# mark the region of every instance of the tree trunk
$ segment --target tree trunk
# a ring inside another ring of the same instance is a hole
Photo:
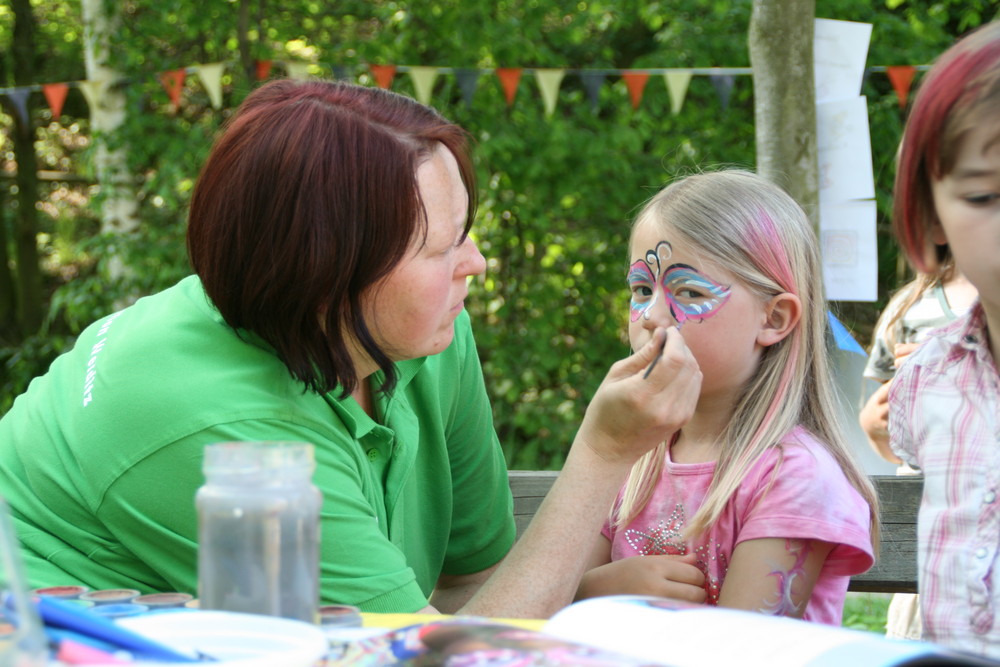
[[[16,318],[20,336],[25,336],[36,332],[41,326],[43,312],[42,303],[42,285],[37,242],[38,220],[36,205],[38,195],[37,158],[34,147],[34,128],[31,119],[29,98],[25,98],[23,108],[8,100],[6,104],[14,120],[12,137],[16,162],[18,166],[16,182],[18,187],[15,221],[13,228],[16,268]],[[35,21],[29,0],[13,0],[12,5],[15,16],[12,51],[14,80],[17,86],[28,86],[35,83]]]
[[[0,347],[13,343],[17,332],[16,319],[17,321],[14,276],[12,272],[8,245],[7,222],[5,213],[8,209],[6,205],[6,185],[0,188]]]
[[[819,216],[818,200],[819,196],[813,42],[815,15],[815,0],[754,0],[749,31],[749,51],[754,83],[757,169],[761,175],[784,188],[804,208],[818,232]]]
[[[100,213],[101,229],[103,233],[127,234],[138,227],[137,204],[134,179],[128,169],[126,148],[109,149],[109,138],[125,121],[126,98],[119,82],[120,76],[109,64],[109,48],[117,26],[118,16],[106,12],[114,11],[117,4],[99,0],[83,0],[84,46],[87,78],[96,88],[96,103],[92,103],[90,111],[91,126],[95,144],[95,164],[98,182],[103,196]],[[113,280],[128,274],[127,264],[121,255],[108,258],[107,273]]]

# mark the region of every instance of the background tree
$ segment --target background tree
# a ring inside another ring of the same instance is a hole
[[[34,128],[27,90],[0,98],[4,108],[11,115],[13,152],[18,166],[16,177],[16,198],[12,201],[15,217],[12,236],[17,273],[10,272],[6,263],[2,268],[0,283],[0,307],[7,311],[6,325],[0,331],[0,336],[13,337],[35,333],[41,324],[43,303],[37,237],[38,229],[35,203],[38,199],[37,159],[34,146]],[[14,83],[22,87],[35,82],[35,64],[38,57],[35,41],[35,20],[29,0],[12,0],[14,19],[12,35],[13,46],[10,50],[10,63],[2,63],[12,67]],[[7,258],[9,254],[6,246],[0,256]]]
[[[817,154],[816,111],[813,47],[813,27],[815,19],[815,0],[754,0],[748,41],[751,64],[754,70],[755,124],[757,171],[766,178],[780,185],[805,209],[817,231],[819,227],[819,187]]]

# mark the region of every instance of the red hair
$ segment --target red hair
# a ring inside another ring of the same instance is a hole
[[[468,229],[475,213],[475,180],[464,131],[425,105],[386,90],[338,82],[277,80],[266,84],[248,96],[217,140],[203,168],[193,194],[186,240],[193,268],[227,324],[241,334],[251,332],[271,346],[293,376],[321,394],[339,387],[345,396],[357,386],[357,376],[348,344],[353,338],[386,374],[381,390],[391,391],[396,379],[391,360],[375,342],[362,313],[361,294],[376,286],[404,256],[415,236],[426,232],[426,222],[416,180],[417,167],[441,144],[455,156],[469,198]]]
[[[921,273],[935,273],[947,252],[946,248],[934,249],[929,233],[938,223],[931,190],[931,183],[948,175],[954,168],[962,140],[972,128],[986,121],[998,124],[997,134],[1000,139],[1000,22],[992,22],[973,31],[943,53],[925,77],[914,100],[901,142],[894,188],[893,225],[897,240],[912,265]]]

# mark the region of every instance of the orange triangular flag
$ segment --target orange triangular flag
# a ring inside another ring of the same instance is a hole
[[[61,111],[68,92],[69,86],[65,83],[56,83],[52,84],[43,84],[42,89],[45,97],[49,105],[54,120],[58,121],[61,115]]]
[[[272,68],[273,62],[272,60],[255,60],[256,74],[257,81],[262,81],[268,78]]]
[[[396,65],[369,65],[370,68],[376,80],[377,85],[381,88],[386,89],[390,88],[396,72]]]
[[[913,66],[888,66],[886,70],[891,83],[898,97],[900,108],[905,108],[907,103],[909,91],[917,68]]]
[[[647,83],[650,76],[648,72],[642,71],[627,71],[622,73],[622,77],[627,85],[631,99],[633,110],[639,107],[643,94],[644,88]]]
[[[175,112],[179,107],[180,97],[186,75],[186,71],[183,67],[179,69],[162,73],[160,77],[161,83],[165,89],[173,105]]]
[[[522,68],[497,68],[496,73],[501,82],[508,107],[513,104],[522,72]]]

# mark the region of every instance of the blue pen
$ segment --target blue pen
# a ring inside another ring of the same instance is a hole
[[[72,631],[112,645],[135,655],[166,661],[192,663],[204,661],[202,659],[177,651],[168,646],[131,631],[82,607],[54,598],[40,596],[34,599],[39,616],[46,625]]]

